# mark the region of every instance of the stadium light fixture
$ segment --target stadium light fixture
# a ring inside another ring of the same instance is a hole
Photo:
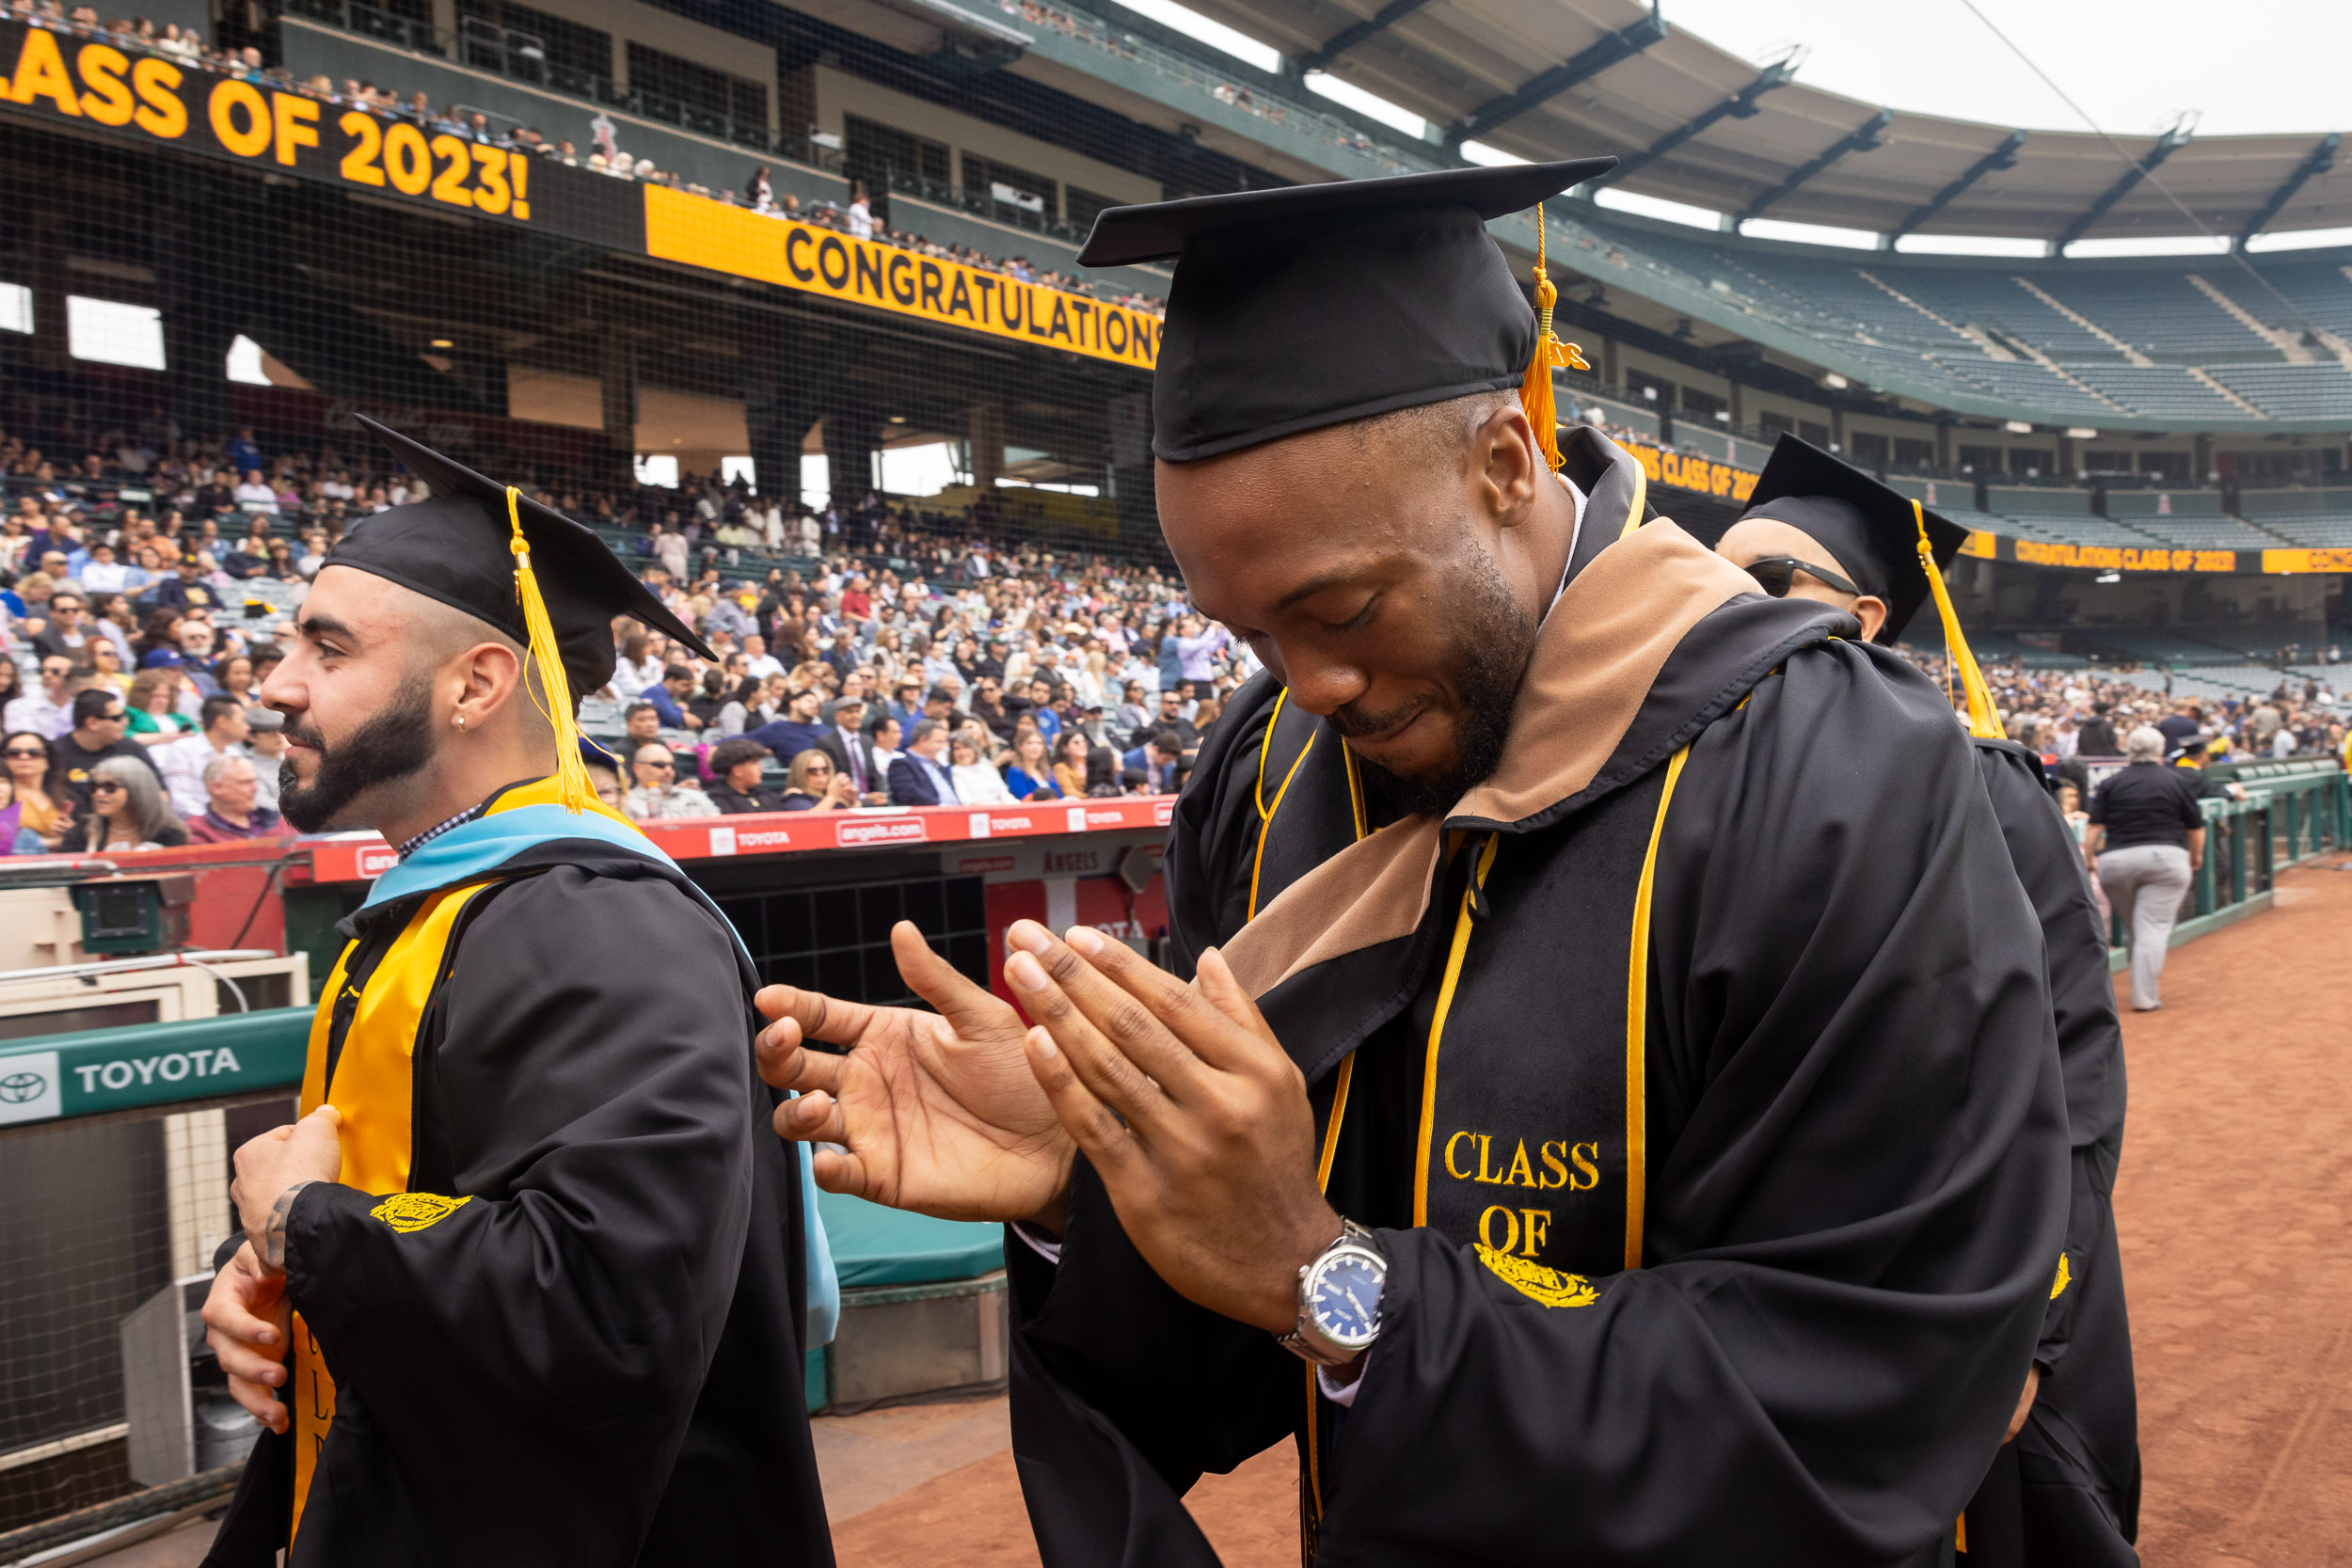
[[[1613,186],[1603,186],[1592,194],[1597,205],[1656,219],[1713,230],[1721,230],[1724,214],[1717,211],[1640,193],[1621,190]]]
[[[453,347],[453,341],[446,338],[437,338],[430,341],[430,347],[437,349],[450,349]]]
[[[2122,581],[2122,574],[2118,572],[2106,572],[2094,577],[2093,581],[2098,584],[2113,584]]]
[[[2078,440],[2093,440],[2098,438],[2099,433],[2095,428],[2078,427],[2068,427],[2065,433],[2069,438]]]
[[[1821,377],[1822,384],[1829,388],[1842,390],[1849,388],[1851,382],[1845,375],[1834,372],[1825,372]]]
[[[2014,435],[2029,435],[2033,433],[2033,427],[2029,422],[2012,420],[2005,422],[2004,428],[2007,433]]]

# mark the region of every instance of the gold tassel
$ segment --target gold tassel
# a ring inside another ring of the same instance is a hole
[[[1539,325],[1538,342],[1524,375],[1518,396],[1551,470],[1557,473],[1565,460],[1558,447],[1556,404],[1551,374],[1554,368],[1591,369],[1577,344],[1562,342],[1553,328],[1553,312],[1558,293],[1547,272],[1547,227],[1540,203],[1535,213],[1538,230],[1538,253],[1534,271],[1534,295]]]
[[[1934,562],[1931,544],[1925,529],[1922,504],[1915,499],[1913,504],[1917,533],[1916,547],[1935,600],[1947,641],[1947,699],[1950,673],[1957,673],[1965,691],[1969,732],[1978,737],[1998,739],[2004,736],[1995,704],[1964,637],[1940,569]]]
[[[574,707],[552,624],[532,565],[528,541],[519,521],[519,490],[510,485],[505,488],[511,527],[510,549],[515,559],[516,583],[529,638],[525,689],[529,690],[530,666],[536,666],[540,689],[529,692],[553,729],[557,752],[557,802],[577,815],[598,802],[584,766]]]

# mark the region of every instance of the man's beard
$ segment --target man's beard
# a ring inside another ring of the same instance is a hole
[[[1448,811],[1469,790],[1493,775],[1502,757],[1516,698],[1532,657],[1541,623],[1517,601],[1491,558],[1481,553],[1457,615],[1461,636],[1447,680],[1461,705],[1455,713],[1456,755],[1446,771],[1421,778],[1405,778],[1360,756],[1357,759],[1370,788],[1387,804],[1407,815],[1431,816]],[[1353,721],[1344,708],[1333,720],[1341,733],[1375,734],[1391,726],[1391,720]]]
[[[280,766],[278,811],[296,831],[311,832],[326,829],[365,791],[416,775],[435,757],[431,682],[419,678],[405,683],[389,707],[371,718],[347,738],[329,749],[317,730],[306,723],[289,723],[286,730],[289,741],[312,748],[319,756],[313,777],[307,784],[299,781],[291,754]]]

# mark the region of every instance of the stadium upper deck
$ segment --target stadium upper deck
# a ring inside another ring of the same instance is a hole
[[[1203,8],[1284,51],[1279,70],[1263,72],[1104,0],[1086,10],[1058,0],[830,0],[804,9],[673,2],[688,30],[753,40],[778,75],[774,101],[748,77],[694,87],[611,14],[628,0],[564,0],[530,12],[479,0],[427,18],[428,0],[285,0],[278,38],[293,75],[394,77],[586,145],[597,111],[662,167],[719,190],[740,184],[747,150],[805,164],[812,200],[847,194],[823,177],[863,173],[915,200],[1027,230],[1057,265],[1103,203],[1283,180],[1364,177],[1437,167],[1474,156],[1620,152],[1619,188],[1721,209],[1734,224],[1763,214],[1882,233],[2030,236],[2051,244],[2178,231],[2185,224],[2144,175],[2156,167],[2215,230],[2237,238],[2352,222],[2352,173],[2336,168],[2334,137],[2121,138],[2130,167],[2100,138],[1880,112],[1744,63],[1625,0],[1531,0],[1474,13],[1442,0],[1348,12],[1330,4]],[[1787,245],[1633,219],[1584,202],[1559,204],[1563,235],[1596,283],[1636,296],[1667,328],[1737,337],[1931,412],[2135,430],[2331,434],[2352,421],[2352,248],[2261,259],[2256,277],[2229,259],[1978,261]],[[1097,166],[1059,182],[946,126],[882,135],[900,97],[1080,154]],[[1309,69],[1375,91],[1427,117],[1425,135],[1412,138],[1306,89]],[[926,211],[925,231],[961,241],[969,227]],[[634,25],[668,40],[680,27],[652,12]],[[1504,223],[1505,243],[1533,241],[1532,227]]]
[[[1520,0],[1471,8],[1442,0],[1201,7],[1280,49],[1279,68],[1263,71],[1104,0],[809,0],[798,8],[742,0],[279,0],[257,28],[217,12],[216,39],[252,41],[287,85],[371,86],[576,150],[571,163],[623,147],[683,192],[736,201],[762,166],[779,196],[838,211],[862,182],[891,226],[967,256],[1011,257],[1050,284],[1102,205],[1285,181],[1376,176],[1497,156],[1621,151],[1620,188],[1756,214],[1902,233],[2032,234],[2053,245],[2181,227],[2143,175],[2155,166],[2219,230],[2239,238],[2352,221],[2352,191],[2328,138],[2123,138],[2132,169],[2097,139],[1879,112],[1738,60],[1624,0]],[[1597,367],[1574,393],[1624,427],[1750,467],[1774,432],[1794,429],[1891,469],[1955,478],[2192,488],[2221,480],[2247,548],[2280,536],[2235,491],[2344,483],[2352,407],[2352,247],[2237,257],[1974,259],[1798,245],[1659,222],[1577,200],[1552,203],[1551,250],[1567,316]],[[1426,115],[1427,134],[1414,138],[1307,88],[1318,70]],[[1148,301],[1166,274],[1139,267],[1093,283],[1095,296]],[[2046,515],[2086,518],[2074,538],[2136,529],[2103,499]],[[510,387],[542,351],[515,334],[502,350]],[[1534,251],[1532,221],[1498,222],[1506,247]],[[2026,537],[2032,509],[1991,512]],[[942,426],[892,418],[907,442]],[[2322,504],[2320,532],[2333,542],[2339,507]],[[1060,464],[1080,479],[1100,455]],[[393,335],[429,338],[420,318]]]

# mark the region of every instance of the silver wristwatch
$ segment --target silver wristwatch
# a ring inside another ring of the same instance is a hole
[[[1279,1343],[1306,1361],[1320,1366],[1337,1366],[1355,1359],[1373,1344],[1381,1328],[1380,1301],[1389,1264],[1370,1230],[1343,1219],[1342,1235],[1319,1256],[1300,1268],[1295,1329],[1276,1338]]]

